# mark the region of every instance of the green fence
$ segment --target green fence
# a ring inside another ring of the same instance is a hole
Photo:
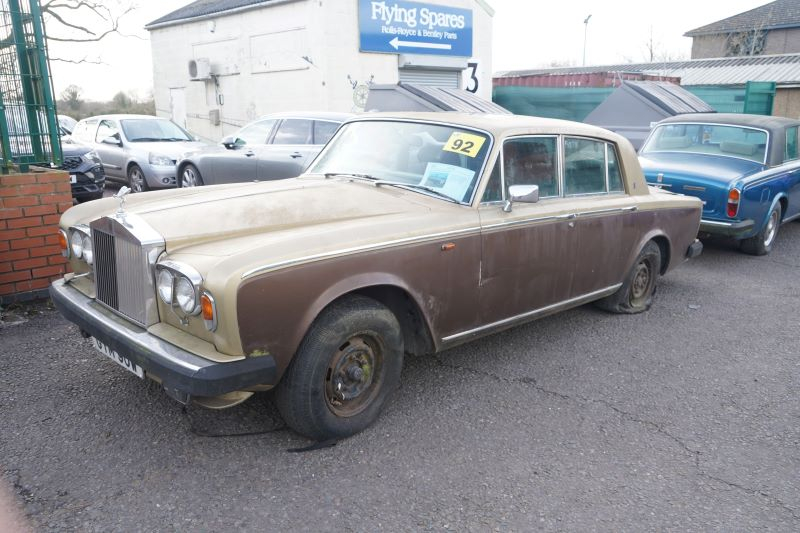
[[[0,0],[0,149],[0,170],[7,173],[14,164],[24,171],[32,164],[51,166],[61,164],[61,150],[58,125],[48,65],[41,11],[38,0]]]

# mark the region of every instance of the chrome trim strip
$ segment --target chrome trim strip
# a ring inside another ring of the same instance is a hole
[[[246,271],[241,275],[241,279],[245,279],[254,275],[304,263],[335,257],[349,255],[360,252],[371,251],[397,246],[457,236],[466,236],[474,233],[479,235],[481,227],[471,227],[459,230],[398,239],[320,253],[302,257],[266,264]]]
[[[683,187],[684,190],[688,190],[693,191],[702,192],[706,191],[706,187],[699,186],[685,185]]]
[[[701,224],[704,224],[709,226],[720,227],[729,227],[733,226],[733,222],[712,221],[714,220],[701,219]]]
[[[596,215],[600,215],[616,213],[625,212],[634,212],[638,210],[638,206],[627,206],[629,207],[610,208],[591,211],[582,212],[577,214],[578,219],[579,218]]]
[[[576,297],[531,311],[462,332],[442,338],[441,341],[444,343],[480,333],[482,331],[493,329],[518,321],[536,317],[547,313],[556,311],[562,308],[571,306],[584,300],[589,301],[598,297],[613,293],[621,287],[623,283],[619,283],[614,285]]]

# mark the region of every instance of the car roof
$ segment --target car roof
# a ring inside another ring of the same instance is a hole
[[[298,111],[296,112],[277,112],[261,116],[258,120],[294,118],[307,119],[327,120],[343,122],[357,115],[351,113],[320,111]]]
[[[169,118],[150,115],[130,114],[107,114],[103,115],[98,115],[82,119],[81,122],[91,120],[98,120],[109,119],[113,120],[130,119],[160,119],[169,120]]]
[[[800,120],[796,120],[784,117],[774,116],[732,113],[695,113],[691,114],[682,114],[667,118],[658,123],[662,124],[680,122],[684,123],[688,122],[695,123],[710,123],[728,125],[732,125],[761,128],[770,131],[781,130],[787,127],[800,125]]]
[[[350,120],[352,122],[367,120],[387,119],[418,120],[445,123],[480,129],[496,134],[516,135],[521,134],[558,134],[579,135],[602,138],[617,141],[621,138],[618,135],[599,127],[577,122],[523,115],[478,113],[448,112],[373,112],[361,114]]]

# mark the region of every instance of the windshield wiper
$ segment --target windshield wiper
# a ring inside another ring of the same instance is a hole
[[[379,180],[374,182],[375,186],[385,185],[411,188],[426,191],[453,203],[460,203],[455,199],[433,188],[424,185],[384,180]]]
[[[145,137],[142,137],[138,138],[130,139],[130,142],[156,142],[164,140],[164,139],[159,138]]]
[[[180,142],[189,141],[189,139],[183,138],[169,137],[171,138],[166,138],[162,140],[166,141],[175,142]]]
[[[330,172],[324,174],[325,180],[334,177],[350,177],[364,179],[377,182],[378,178],[374,176],[367,174],[352,173],[340,172]]]

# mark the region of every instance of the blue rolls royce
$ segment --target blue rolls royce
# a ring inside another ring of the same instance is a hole
[[[705,113],[679,115],[660,121],[651,132],[640,151],[640,160],[648,184],[673,192],[698,197],[704,204],[699,234],[712,234],[729,236],[739,240],[742,252],[763,256],[771,251],[781,224],[800,217],[800,154],[798,150],[798,128],[800,121],[779,117],[736,114]]]

